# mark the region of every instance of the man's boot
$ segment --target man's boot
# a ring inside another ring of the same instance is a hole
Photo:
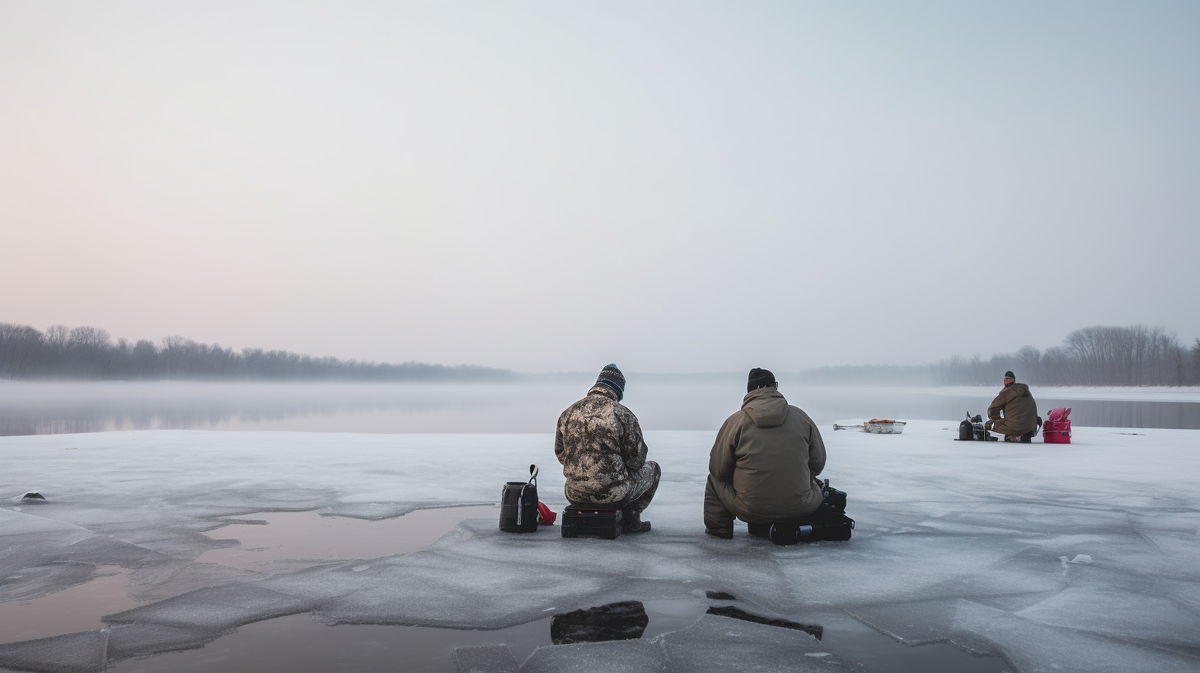
[[[751,536],[763,538],[769,538],[770,532],[771,524],[767,523],[747,523],[748,532]]]
[[[639,533],[648,532],[651,528],[651,523],[647,520],[642,520],[639,512],[631,512],[627,511],[625,516],[624,533]]]

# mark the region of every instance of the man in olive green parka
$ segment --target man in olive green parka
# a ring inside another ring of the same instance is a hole
[[[984,428],[1005,436],[1005,441],[1012,442],[1022,441],[1022,436],[1035,432],[1038,424],[1036,403],[1026,384],[1015,382],[1015,377],[1012,371],[1006,371],[1004,377],[1004,387],[988,407],[988,419]]]
[[[811,419],[804,411],[787,403],[770,371],[756,368],[749,373],[747,391],[741,409],[726,420],[720,429],[710,454],[710,468],[704,500],[704,521],[707,533],[722,538],[732,538],[735,517],[751,524],[767,524],[793,522],[816,511],[823,501],[822,491],[814,479],[825,467],[826,453],[820,433]]]

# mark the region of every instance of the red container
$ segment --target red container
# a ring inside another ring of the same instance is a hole
[[[1069,444],[1071,436],[1071,420],[1063,421],[1044,421],[1042,428],[1042,434],[1044,439],[1044,443],[1060,443]]]

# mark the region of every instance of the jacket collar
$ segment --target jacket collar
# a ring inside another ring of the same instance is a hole
[[[746,394],[743,399],[742,407],[744,408],[747,404],[760,399],[774,397],[786,400],[782,394],[775,388],[759,388]]]
[[[616,394],[606,386],[597,384],[588,390],[587,395],[603,395],[615,401],[619,401]]]

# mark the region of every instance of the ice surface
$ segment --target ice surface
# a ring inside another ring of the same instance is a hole
[[[1098,673],[1141,671],[1153,671],[1157,673],[1196,672],[1198,663],[1196,653],[1161,647],[1160,643],[1133,642],[1124,639],[1098,638],[1070,628],[1051,627],[1012,615],[1004,611],[960,600],[956,608],[952,630],[971,640],[990,642],[1020,672],[1090,671]],[[1092,615],[1078,615],[1075,625],[1086,626]]]
[[[143,656],[147,654],[200,646],[222,634],[211,629],[192,629],[151,624],[114,625],[108,633],[107,655],[110,662],[135,656]]]
[[[521,673],[592,673],[599,671],[618,673],[660,673],[666,670],[666,653],[662,646],[654,642],[636,640],[589,643],[579,643],[538,648],[521,667]]]
[[[693,601],[708,591],[728,591],[748,611],[808,624],[814,614],[850,614],[909,644],[944,642],[1005,657],[1017,671],[1197,670],[1200,666],[1200,488],[1200,432],[1147,429],[1130,436],[1114,429],[1076,427],[1072,445],[955,443],[958,421],[910,422],[902,436],[825,431],[832,484],[849,492],[849,514],[858,524],[851,542],[780,547],[747,535],[743,525],[731,541],[703,535],[701,506],[711,432],[647,432],[651,456],[664,467],[664,480],[646,517],[655,523],[651,534],[610,540],[560,538],[557,526],[522,535],[500,533],[493,518],[468,521],[423,550],[368,560],[348,558],[274,575],[196,562],[204,552],[230,544],[207,537],[227,516],[304,509],[371,520],[424,508],[497,502],[503,482],[522,478],[531,462],[542,466],[541,499],[559,511],[564,503],[550,435],[392,435],[163,431],[0,437],[0,600],[25,600],[85,581],[94,565],[131,568],[132,594],[152,602],[108,617],[111,629],[0,646],[0,668],[54,671],[95,670],[118,659],[200,644],[246,624],[283,615],[311,613],[326,624],[381,624],[496,629],[622,600]],[[790,640],[738,650],[749,636],[796,639],[803,633],[712,616],[696,621],[681,607],[678,625],[636,641],[563,645],[538,649],[520,670],[564,670],[580,659],[561,647],[613,657],[630,668],[667,665],[713,644],[704,661],[789,662],[821,671],[841,660]],[[11,499],[34,489],[47,497],[46,503],[26,507]]]
[[[845,670],[850,667],[843,658],[831,652],[814,637],[801,631],[764,625],[720,616],[706,615],[690,628],[663,636],[669,671],[723,673],[729,671],[797,671],[808,672]]]
[[[519,667],[509,648],[503,645],[491,645],[487,646],[464,647],[456,648],[453,655],[459,673],[518,673]]]
[[[1200,649],[1200,616],[1185,607],[1177,606],[1172,597],[1152,595],[1142,591],[1097,587],[1069,587],[1039,603],[1014,613],[1021,618],[1050,625],[1074,628],[1113,638],[1143,640],[1190,647]],[[1080,622],[1085,615],[1086,623]]]
[[[0,645],[0,665],[7,669],[53,673],[93,673],[103,670],[106,659],[106,645],[108,634],[106,628],[89,631],[4,645]]]

